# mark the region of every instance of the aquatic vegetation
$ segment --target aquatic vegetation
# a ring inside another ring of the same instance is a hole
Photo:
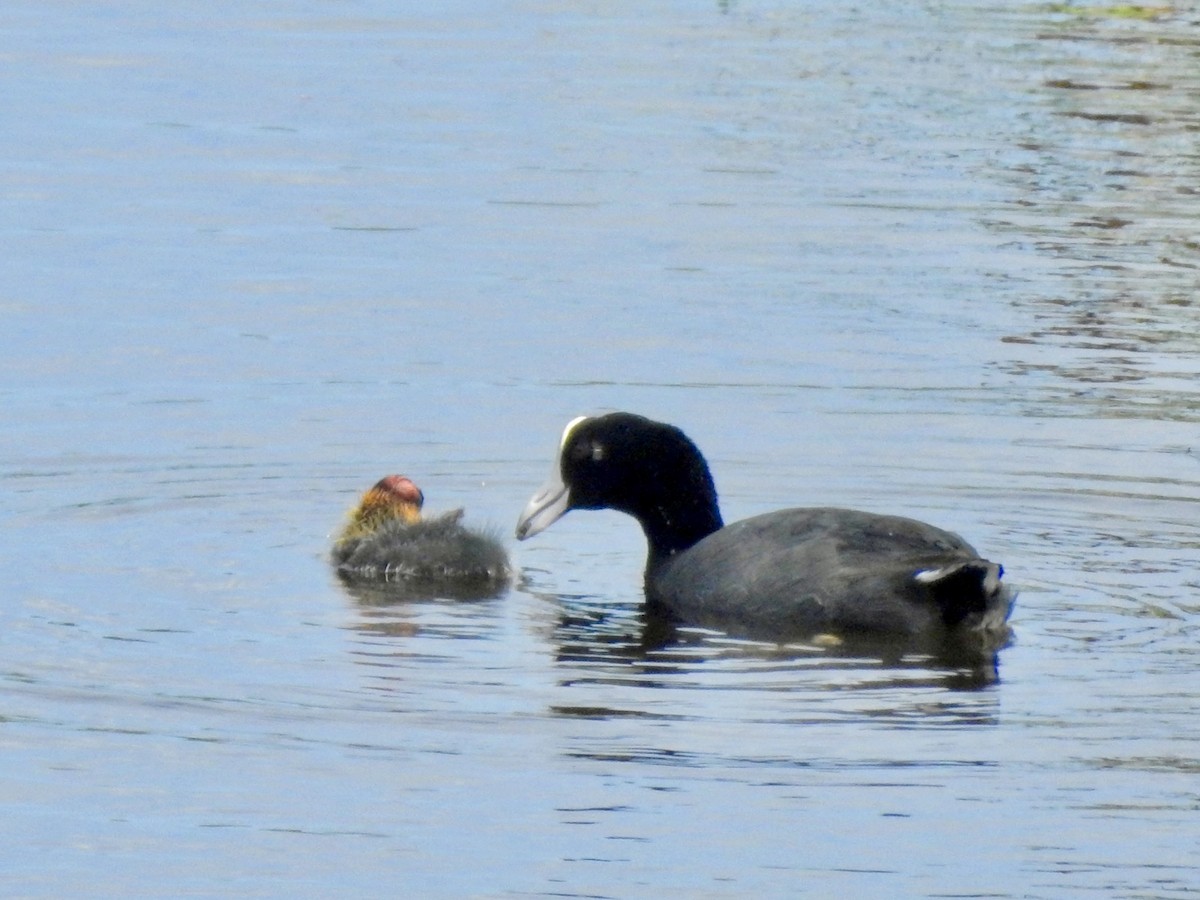
[[[1053,3],[1049,8],[1052,12],[1072,15],[1082,18],[1099,18],[1151,20],[1174,14],[1175,10],[1173,6],[1147,6],[1128,4],[1078,6],[1070,3]]]

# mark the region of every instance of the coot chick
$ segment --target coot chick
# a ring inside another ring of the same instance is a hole
[[[506,551],[494,536],[464,527],[461,523],[463,509],[457,509],[429,519],[422,519],[423,493],[409,478],[390,474],[365,492],[334,544],[331,556],[339,574],[350,578],[392,581],[402,579],[462,583],[504,583],[511,574]]]
[[[516,535],[522,541],[542,531],[571,509],[615,509],[632,515],[641,524],[649,545],[644,585],[649,611],[679,622],[702,625],[753,638],[783,640],[818,634],[939,638],[967,632],[983,636],[985,645],[996,648],[1006,641],[1013,595],[1001,582],[1002,566],[983,559],[960,536],[911,519],[836,508],[794,508],[764,514],[724,526],[709,466],[696,446],[680,429],[626,412],[574,419],[565,427],[549,481],[530,499],[517,524]]]

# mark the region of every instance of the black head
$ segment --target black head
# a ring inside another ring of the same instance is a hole
[[[518,524],[518,538],[529,537],[548,526],[569,509],[614,509],[633,515],[641,523],[649,541],[651,556],[668,555],[685,549],[722,526],[715,488],[706,462],[694,443],[678,428],[629,413],[613,413],[608,415],[575,419],[564,432],[552,479],[534,496]]]

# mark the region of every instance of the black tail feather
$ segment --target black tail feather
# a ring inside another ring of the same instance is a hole
[[[1008,614],[1012,601],[1008,588],[1000,583],[1003,569],[1000,565],[983,560],[971,560],[936,569],[926,570],[917,574],[917,580],[926,584],[940,612],[944,623],[949,629],[965,625],[971,627],[997,627],[1003,624]]]

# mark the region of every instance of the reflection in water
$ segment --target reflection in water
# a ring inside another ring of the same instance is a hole
[[[508,591],[509,585],[505,582],[470,580],[449,580],[438,578],[399,577],[388,580],[372,577],[361,578],[339,571],[338,576],[344,589],[356,603],[365,608],[394,606],[410,602],[439,600],[471,602],[499,598]]]
[[[1196,419],[1195,380],[1200,368],[1194,349],[1200,252],[1195,226],[1200,167],[1194,136],[1200,128],[1200,109],[1195,104],[1199,38],[1180,25],[1183,14],[1163,6],[1136,18],[1085,10],[1039,18],[1031,23],[1045,78],[1030,88],[1032,104],[1045,114],[1026,117],[1032,130],[1021,136],[1005,175],[1014,193],[1010,206],[992,225],[1032,245],[1052,263],[1061,291],[1023,299],[1033,327],[1005,339],[1021,356],[1008,364],[1015,373],[1053,375],[1075,384],[1094,385],[1085,400],[1110,404],[1109,414]]]
[[[787,778],[786,772],[844,773],[848,783],[888,781],[895,769],[909,767],[896,739],[902,733],[922,734],[942,729],[987,731],[1000,723],[1000,692],[994,688],[995,663],[976,658],[956,666],[931,655],[905,652],[900,648],[773,644],[737,639],[697,628],[676,628],[648,617],[639,600],[614,605],[611,598],[580,596],[543,597],[560,611],[548,639],[559,647],[555,659],[557,686],[545,711],[562,724],[562,757],[610,773],[614,764],[626,768],[626,777],[643,780],[651,772],[723,773],[732,783],[755,779],[755,770],[772,779]],[[958,755],[938,761],[935,766],[993,765],[985,759]],[[889,735],[881,741],[862,740],[862,732],[877,729]],[[857,734],[853,749],[841,742],[843,728]]]
[[[506,584],[471,582],[458,583],[407,578],[391,581],[372,579],[358,579],[339,573],[339,580],[345,592],[359,608],[361,617],[355,628],[360,634],[391,638],[433,634],[454,637],[478,637],[479,619],[488,620],[494,617],[495,605],[509,591]],[[452,613],[448,619],[437,618],[436,625],[428,612],[439,609]],[[463,616],[453,614],[463,612]]]
[[[678,687],[679,679],[711,672],[727,675],[734,671],[770,677],[753,685],[758,690],[822,689],[812,681],[815,673],[829,675],[840,690],[919,688],[975,690],[995,684],[998,679],[998,650],[963,639],[931,643],[888,636],[817,636],[807,641],[769,642],[736,638],[703,628],[677,625],[658,616],[638,602],[614,607],[607,598],[542,597],[563,610],[553,635],[564,684],[613,680],[645,687]]]

